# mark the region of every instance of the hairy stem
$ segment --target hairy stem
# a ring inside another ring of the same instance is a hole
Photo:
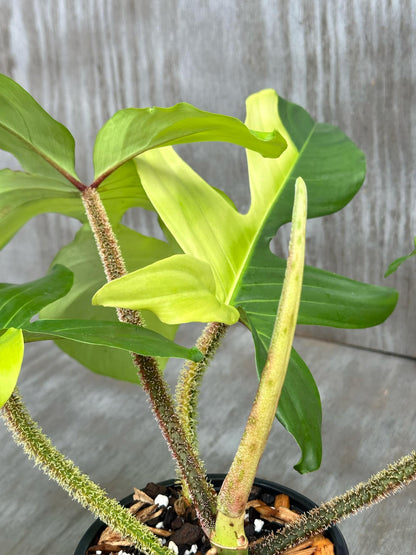
[[[252,544],[250,551],[250,555],[277,555],[311,537],[321,533],[332,525],[349,516],[382,500],[416,479],[416,451],[413,452],[387,467],[370,478],[367,482],[359,484],[342,495],[333,499],[310,511],[292,523],[288,525],[280,532]]]
[[[218,512],[230,520],[230,528],[235,529],[235,519],[239,518],[243,522],[246,503],[253,483],[259,462],[264,450],[275,416],[278,403],[286,374],[296,325],[301,293],[304,262],[307,201],[306,187],[302,179],[297,179],[292,221],[292,226],[286,272],[273,333],[265,366],[262,373],[257,393],[238,450],[220,491],[218,499]],[[225,525],[222,530],[216,529],[213,541],[225,546],[226,529]]]
[[[196,456],[186,436],[174,407],[174,403],[167,384],[160,371],[156,359],[133,354],[133,361],[138,370],[145,391],[149,398],[153,413],[171,452],[177,464],[195,507],[202,526],[206,531],[210,531],[214,524],[214,518],[216,507],[216,493],[206,479],[206,473],[202,461]],[[116,279],[126,274],[126,267],[117,241],[98,192],[95,188],[90,188],[82,194],[83,201],[108,281]],[[143,325],[142,317],[137,311],[126,309],[118,309],[119,321]]]
[[[205,357],[199,362],[187,361],[182,369],[180,373],[176,390],[176,405],[180,420],[189,441],[197,453],[199,449],[197,436],[198,414],[198,401],[200,388],[204,374],[218,347],[228,327],[226,324],[214,322],[207,325],[197,341],[196,346]]]
[[[177,464],[188,492],[197,512],[201,524],[206,532],[210,532],[214,526],[216,509],[216,492],[206,480],[206,472],[202,462],[196,455],[186,437],[173,404],[169,389],[158,368],[155,359],[134,354],[133,359],[139,373],[144,389],[149,397],[153,412],[173,457]]]
[[[207,325],[197,341],[196,346],[205,357],[199,362],[187,361],[180,372],[176,389],[176,409],[182,426],[196,456],[199,457],[199,449],[197,429],[198,423],[198,401],[201,383],[206,370],[216,351],[228,327],[226,324],[214,322]],[[182,483],[182,489],[183,495],[189,499],[191,497],[187,485],[182,477],[182,474],[178,468],[177,474]]]
[[[86,475],[82,473],[76,465],[59,451],[44,434],[36,422],[32,419],[16,389],[1,411],[1,416],[17,444],[22,446],[29,458],[34,460],[36,465],[40,466],[44,473],[54,480],[76,500],[109,526],[133,543],[137,547],[146,553],[165,554],[171,553],[168,549],[161,547],[157,538],[126,509],[120,505]]]
[[[82,199],[84,206],[104,269],[107,281],[111,281],[125,275],[127,272],[124,260],[122,256],[119,244],[114,233],[103,204],[96,189],[89,187],[82,192]],[[120,321],[138,325],[145,325],[140,313],[134,310],[118,308],[117,313]]]

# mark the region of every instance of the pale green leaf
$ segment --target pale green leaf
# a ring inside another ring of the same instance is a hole
[[[0,249],[4,246],[25,223],[33,217],[43,213],[58,213],[75,218],[84,223],[87,219],[81,199],[80,192],[67,181],[63,182],[43,176],[5,169],[0,171]],[[154,210],[141,185],[134,162],[129,161],[112,173],[100,186],[100,196],[112,223],[117,224],[127,210],[133,207],[140,207],[150,210]]]
[[[262,130],[277,129],[287,141],[287,148],[280,157],[274,160],[264,159],[255,152],[247,151],[250,181],[251,205],[247,215],[240,214],[200,177],[169,147],[148,152],[135,159],[144,189],[157,212],[184,252],[209,264],[213,272],[217,288],[217,293],[224,302],[246,312],[254,336],[268,342],[272,331],[284,273],[284,262],[270,252],[269,243],[279,227],[290,220],[295,180],[299,175],[304,179],[308,188],[308,217],[322,216],[340,210],[359,190],[365,175],[365,162],[363,154],[339,129],[330,125],[317,123],[301,108],[278,97],[274,91],[264,90],[247,100],[247,126]],[[397,300],[397,293],[390,289],[360,284],[328,273],[306,268],[298,321],[341,327],[362,327],[379,324],[391,313]],[[297,412],[281,418],[300,443],[304,461],[318,461],[320,445],[306,442],[299,434],[302,419]],[[316,388],[309,386],[309,393],[315,400]],[[301,471],[307,471],[307,462]]]
[[[159,261],[106,284],[93,296],[93,304],[142,310],[146,309],[155,313],[161,321],[172,324],[199,321],[206,322],[217,320],[229,324],[237,323],[239,316],[238,310],[221,302],[216,294],[216,286],[213,274],[209,265],[189,255],[183,255],[179,254]]]
[[[40,314],[42,319],[84,319],[117,322],[117,315],[114,309],[91,305],[93,295],[106,281],[103,269],[89,225],[84,225],[77,234],[73,242],[62,248],[54,259],[54,263],[60,263],[71,269],[74,275],[74,285],[66,296],[44,308]],[[115,378],[138,383],[137,373],[129,353],[103,346],[77,343],[59,338],[56,343],[66,353],[94,372]],[[118,223],[114,228],[129,271],[151,264],[156,260],[170,256],[177,252],[175,246],[156,239],[144,236]],[[177,327],[164,324],[152,313],[145,311],[143,314],[147,327],[170,339],[174,338]]]
[[[147,210],[154,210],[141,184],[134,162],[129,160],[108,176],[101,184],[99,188],[100,197],[106,209],[108,215],[112,223],[116,223],[120,222],[122,217],[127,210],[133,207],[141,207]]]
[[[0,408],[7,402],[15,389],[23,360],[24,346],[22,331],[17,329],[11,328],[0,336]]]
[[[86,221],[85,212],[83,208],[79,191],[67,181],[63,182],[56,179],[6,169],[0,171],[0,248],[7,244],[17,231],[31,218],[42,213],[51,212],[59,213]]]
[[[149,329],[129,324],[117,322],[81,319],[49,320],[39,319],[33,322],[29,322],[40,310],[66,294],[72,285],[73,276],[71,271],[61,265],[55,265],[48,275],[40,279],[25,284],[0,284],[0,330],[8,328],[18,328],[28,332],[32,340],[34,334],[39,334],[41,339],[62,338],[77,342],[108,347],[141,354],[147,356],[154,356],[184,358],[199,361],[202,356],[197,349],[188,349],[179,345]]]
[[[162,146],[205,141],[221,141],[233,143],[260,152],[263,156],[276,157],[282,153],[286,145],[280,134],[272,129],[262,132],[251,131],[242,122],[235,118],[203,111],[198,109],[187,103],[181,103],[169,108],[130,108],[119,111],[108,121],[98,133],[94,150],[95,179],[99,182],[126,161],[146,151]]]
[[[67,182],[68,177],[78,181],[74,165],[75,153],[73,137],[65,127],[54,119],[19,85],[7,76],[0,74],[0,149],[6,150],[15,156],[26,171]]]

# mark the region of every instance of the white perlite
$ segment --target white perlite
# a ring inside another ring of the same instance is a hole
[[[179,551],[178,546],[172,541],[170,541],[168,545],[168,548],[172,550],[176,555],[178,555]]]
[[[169,499],[166,495],[158,494],[154,500],[154,503],[159,506],[162,506],[167,507],[169,503]]]
[[[255,519],[254,522],[254,524],[255,532],[258,533],[262,530],[264,523],[264,521],[259,519]]]

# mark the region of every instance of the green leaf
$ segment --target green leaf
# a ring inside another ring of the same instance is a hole
[[[37,175],[5,169],[0,171],[0,248],[6,245],[18,230],[31,218],[42,213],[58,213],[75,218],[84,223],[88,220],[81,199],[80,192],[67,181],[62,182],[58,180]],[[142,207],[148,210],[154,210],[142,186],[134,162],[129,161],[112,173],[100,186],[100,196],[112,223],[118,223],[126,211],[133,207]]]
[[[126,351],[133,352],[147,356],[153,356],[172,357],[189,359],[198,362],[204,357],[196,348],[189,349],[181,346],[149,329],[125,323],[105,321],[71,320],[38,320],[32,323],[26,324],[22,328],[31,333],[38,333],[45,337],[53,338],[58,337],[86,344],[105,346]]]
[[[79,191],[67,181],[63,182],[56,179],[14,171],[7,169],[0,171],[0,248],[6,245],[18,230],[31,218],[42,213],[51,212],[59,213],[86,221],[86,218]]]
[[[6,150],[15,156],[26,171],[63,181],[67,183],[68,178],[78,181],[74,163],[75,158],[74,139],[68,130],[44,111],[38,103],[19,85],[7,76],[0,74],[0,149]]]
[[[274,125],[286,136],[289,147],[278,160],[265,160],[254,153],[248,151],[252,204],[247,215],[240,214],[214,189],[205,182],[171,149],[167,148],[146,153],[135,160],[145,190],[158,213],[185,253],[208,263],[212,268],[216,282],[218,298],[225,303],[249,309],[248,304],[260,297],[266,306],[273,301],[273,322],[283,277],[284,267],[281,260],[270,252],[268,244],[280,225],[290,220],[295,175],[301,170],[308,186],[308,210],[316,217],[344,207],[360,186],[366,170],[362,153],[337,128],[313,122],[303,109],[279,99],[279,104],[286,118],[291,114],[291,130],[296,136],[298,147],[291,141],[288,130],[284,127],[276,110],[278,99],[273,91],[264,91],[248,102],[249,116],[253,118],[250,110],[259,111],[258,104],[265,105],[258,120],[252,121],[259,126]],[[308,271],[305,277],[305,289],[309,287],[313,302],[321,304],[318,317],[309,311],[309,316],[327,325],[350,326],[374,325],[383,320],[393,308],[396,298],[394,290],[371,287],[348,280],[341,285],[354,288],[342,298],[342,288],[331,280],[337,280],[333,274],[322,273],[318,284],[316,272]],[[294,124],[304,127],[302,144],[299,138],[301,132]],[[331,287],[337,289],[336,294],[328,295]],[[357,287],[365,297],[356,297]],[[342,320],[347,314],[345,302],[347,296],[348,320]],[[270,279],[270,272],[277,274],[277,279]],[[367,302],[370,297],[371,305],[362,305],[363,299]],[[300,318],[306,309],[303,302]]]
[[[304,281],[298,320],[298,324],[330,326],[338,328],[357,329],[379,324],[385,320],[397,301],[398,296],[397,291],[390,288],[369,285],[329,272],[309,266],[305,266]],[[255,256],[251,265],[244,277],[244,281],[239,292],[239,304],[250,318],[251,325],[261,332],[268,333],[270,325],[265,326],[265,321],[273,322],[275,316],[282,287],[286,264],[285,260],[274,255],[269,251],[265,251],[261,256]],[[358,303],[362,303],[365,308],[359,309]]]
[[[213,320],[219,320],[227,324],[235,324],[239,319],[239,312],[235,308],[220,302],[216,295],[216,286],[213,274],[209,265],[189,255],[179,254],[159,261],[106,284],[93,296],[93,304],[107,306],[115,306],[120,308],[143,309],[149,310],[156,314],[161,321],[172,324],[182,323],[185,318],[187,322],[196,321],[209,322]],[[138,288],[135,283],[140,283]]]
[[[400,257],[390,264],[388,269],[384,277],[387,277],[395,272],[401,264],[413,256],[416,255],[416,238],[415,236],[414,241],[415,248],[410,254]]]
[[[99,189],[100,197],[105,207],[112,224],[120,222],[122,217],[127,210],[133,207],[141,207],[147,210],[154,210],[141,184],[134,162],[129,160],[108,176],[101,184]]]
[[[322,412],[319,392],[313,377],[306,364],[293,348],[285,382],[280,399],[276,417],[293,436],[301,448],[301,457],[294,467],[299,473],[306,473],[319,469],[322,458],[322,449],[321,432]]]
[[[318,389],[311,373],[305,363],[293,347],[284,385],[281,394],[276,415],[279,421],[295,439],[301,448],[301,457],[294,468],[301,473],[311,472],[319,468],[322,460],[322,445],[321,434],[322,412],[320,397]],[[256,351],[256,363],[258,376],[261,377],[261,370],[264,366],[270,341],[270,337],[259,335],[253,327],[253,335]]]
[[[43,308],[65,295],[69,290],[72,284],[73,276],[72,272],[63,266],[56,264],[48,275],[38,280],[20,285],[8,284],[0,284],[0,329],[17,328],[27,331],[33,339],[33,334],[40,334],[41,339],[62,338],[77,342],[114,348],[149,356],[185,358],[198,362],[203,357],[197,349],[188,349],[179,345],[149,329],[118,322],[90,320],[68,319],[38,320],[32,323],[29,320]]]
[[[274,91],[266,90],[249,97],[247,104],[247,126],[258,129],[277,129],[287,141],[288,147],[278,159],[268,161],[252,151],[247,151],[250,181],[251,205],[247,214],[241,215],[213,188],[199,176],[169,147],[147,152],[135,159],[143,187],[155,209],[184,252],[210,265],[215,278],[217,298],[227,305],[242,309],[249,314],[253,333],[265,340],[270,338],[283,279],[284,263],[270,252],[269,243],[281,225],[290,221],[295,181],[298,176],[303,177],[308,188],[308,217],[322,216],[339,210],[358,192],[365,175],[365,161],[362,152],[336,127],[314,122],[305,110],[278,97]],[[339,327],[361,327],[378,324],[390,314],[397,301],[397,294],[394,290],[361,284],[325,272],[306,268],[299,316],[299,323],[333,325]],[[305,442],[298,432],[303,424],[292,415],[282,417],[295,435],[303,453],[302,471],[306,471],[309,461],[318,461],[320,445]],[[318,407],[318,401],[312,387],[313,406]],[[292,395],[301,395],[295,391]]]
[[[23,339],[21,330],[11,328],[0,336],[0,409],[6,403],[12,394],[16,386],[23,359],[24,347]]]
[[[142,109],[130,108],[119,111],[108,121],[98,133],[94,150],[95,179],[100,181],[126,161],[148,150],[163,146],[204,141],[221,141],[230,142],[260,152],[263,156],[272,157],[279,156],[286,147],[286,143],[278,132],[269,130],[262,132],[252,131],[236,118],[207,112],[198,109],[187,103],[180,103],[170,108],[160,108],[156,107]]]
[[[60,263],[70,268],[74,275],[74,285],[67,295],[42,310],[39,316],[46,319],[83,319],[116,322],[118,317],[113,309],[94,306],[90,303],[93,295],[106,281],[93,236],[88,225],[84,225],[77,234],[73,242],[62,248],[54,259],[54,263]],[[122,380],[138,383],[137,372],[128,353],[107,347],[77,343],[62,339],[55,342],[66,353],[94,372]],[[144,236],[120,224],[113,225],[129,271],[148,265],[161,258],[168,257],[176,253],[175,246],[162,241]],[[142,312],[147,327],[170,339],[174,338],[177,327],[163,324],[151,312]]]
[[[54,266],[48,274],[44,277],[34,281],[22,284],[0,284],[0,329],[12,328],[21,328],[25,324],[43,308],[54,301],[65,295],[71,288],[73,281],[73,276],[72,272],[60,264]]]

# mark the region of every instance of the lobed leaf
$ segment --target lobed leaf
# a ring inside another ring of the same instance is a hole
[[[268,347],[284,274],[284,262],[270,252],[269,243],[281,225],[290,220],[296,177],[302,176],[308,187],[308,217],[317,217],[337,211],[350,201],[360,188],[365,174],[365,161],[362,152],[336,127],[314,122],[305,110],[278,97],[274,91],[266,90],[248,98],[246,125],[260,130],[275,129],[285,138],[288,146],[279,158],[272,160],[263,158],[255,152],[247,151],[250,181],[251,205],[247,214],[241,214],[199,176],[169,147],[146,152],[135,160],[144,190],[158,214],[183,251],[210,266],[215,279],[217,300],[246,312],[255,341],[256,349],[260,349],[259,337]],[[388,316],[397,302],[397,294],[394,290],[366,285],[315,269],[306,268],[298,322],[343,327],[361,327],[378,324]],[[314,440],[307,443],[301,433],[304,422],[312,416],[309,408],[313,406],[314,426],[319,428],[320,416],[319,399],[314,381],[304,379],[311,402],[302,415],[302,405],[299,401],[300,392],[295,388],[289,392],[300,411],[280,415],[286,426],[295,436],[302,449],[301,471],[312,470],[320,458],[321,445],[313,433]],[[219,310],[215,319],[222,321]],[[138,280],[134,286],[141,287],[142,283]],[[286,411],[287,402],[280,411]],[[182,313],[184,322],[188,317]]]
[[[286,147],[285,141],[277,131],[269,132],[262,132],[252,131],[236,118],[208,112],[200,110],[187,103],[181,103],[169,108],[161,108],[157,107],[140,109],[136,108],[130,108],[119,111],[108,121],[98,133],[94,150],[95,179],[100,181],[125,162],[149,150],[163,146],[204,141],[221,141],[233,143],[259,152],[264,156],[275,157],[280,155]]]
[[[198,362],[202,358],[202,354],[196,349],[189,349],[176,344],[172,341],[149,329],[119,322],[72,319],[59,320],[59,319],[30,321],[40,310],[66,294],[72,285],[73,273],[62,265],[56,264],[47,276],[35,281],[19,285],[9,284],[0,284],[0,329],[11,329],[18,328],[29,333],[31,340],[36,340],[35,334],[39,334],[39,339],[49,339],[57,337],[77,342],[108,347],[141,354],[147,356],[153,356],[185,358]],[[0,337],[14,337],[7,333]],[[11,372],[6,372],[9,377]]]

